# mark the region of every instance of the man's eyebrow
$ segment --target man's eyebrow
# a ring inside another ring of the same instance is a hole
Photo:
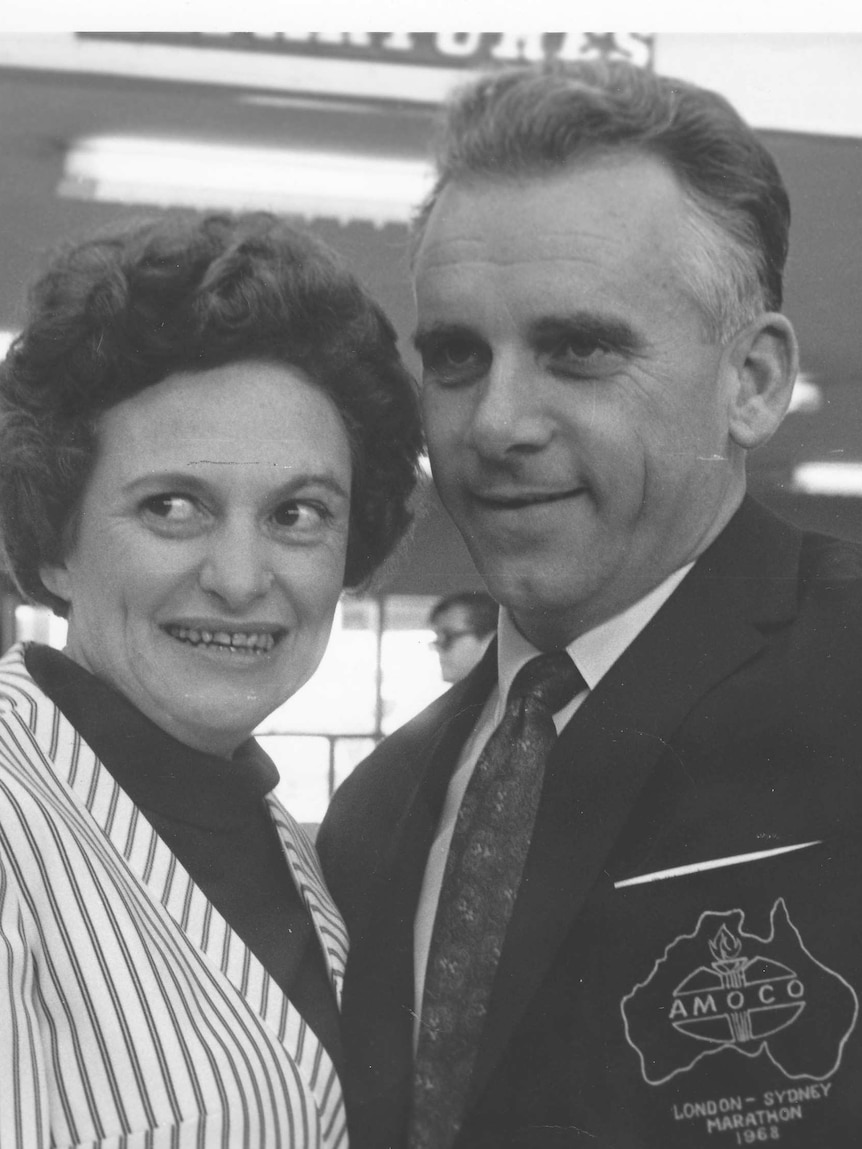
[[[439,322],[425,327],[418,327],[412,337],[412,343],[418,352],[431,343],[444,338],[476,338],[476,332],[464,324]]]
[[[615,316],[585,310],[542,317],[529,324],[529,333],[532,341],[540,343],[566,336],[592,340],[621,351],[636,352],[645,346],[645,339],[627,322]]]
[[[571,312],[542,316],[529,323],[528,332],[531,342],[542,343],[568,336],[583,339],[591,339],[620,351],[633,353],[644,349],[646,340],[631,324],[617,316],[586,310],[579,310]],[[454,322],[441,322],[418,328],[411,339],[414,346],[421,354],[423,349],[440,340],[453,338],[470,339],[477,338],[476,332],[467,325]]]

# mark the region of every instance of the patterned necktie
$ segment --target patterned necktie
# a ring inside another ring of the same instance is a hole
[[[509,692],[504,716],[481,753],[460,806],[445,869],[428,958],[420,1032],[414,1070],[413,1105],[408,1142],[410,1149],[448,1149],[457,1134],[502,945],[522,876],[543,782],[545,761],[557,738],[552,716],[586,685],[567,652],[536,656],[517,673]]]

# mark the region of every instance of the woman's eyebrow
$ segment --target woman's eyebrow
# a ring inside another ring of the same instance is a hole
[[[194,494],[204,491],[208,485],[205,479],[193,473],[196,466],[279,466],[269,461],[239,460],[208,460],[203,458],[189,462],[188,469],[173,469],[163,472],[155,471],[133,478],[124,488],[131,493],[141,490],[150,490],[154,487],[168,488],[175,487],[187,490]],[[310,486],[323,487],[346,499],[350,499],[350,492],[330,470],[304,470],[292,473],[283,480],[277,493],[289,496],[297,491]],[[288,470],[287,466],[278,469]]]
[[[298,473],[283,485],[286,493],[291,493],[308,486],[323,487],[346,499],[350,499],[350,492],[334,474],[328,471],[309,471]]]

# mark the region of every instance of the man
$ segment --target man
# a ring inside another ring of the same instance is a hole
[[[352,1147],[696,1149],[779,1141],[783,1147],[850,1149],[862,1132],[860,767],[862,763],[862,563],[860,548],[795,530],[745,496],[745,455],[775,432],[786,410],[798,361],[794,331],[779,307],[789,224],[789,202],[772,158],[722,97],[620,63],[506,71],[477,81],[450,108],[436,187],[419,218],[415,257],[424,416],[435,481],[501,611],[498,640],[474,672],[376,750],[338,792],[318,840],[331,889],[347,920],[352,946],[344,997]],[[539,670],[570,679],[557,698],[527,692]],[[487,911],[468,878],[486,872]],[[512,816],[523,791],[527,830]]]
[[[443,681],[450,684],[460,681],[478,664],[496,631],[498,606],[491,596],[479,591],[466,591],[447,595],[436,603],[429,616],[429,623],[435,633],[434,646],[438,653]]]

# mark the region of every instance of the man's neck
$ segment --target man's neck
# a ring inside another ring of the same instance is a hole
[[[557,649],[567,649],[591,689],[679,586],[694,564],[689,563],[675,571],[640,599],[616,615],[585,631],[566,644],[558,644]],[[510,614],[504,609],[501,613],[499,632],[499,670],[504,667],[517,669],[524,659],[535,654],[536,646],[520,629]]]

